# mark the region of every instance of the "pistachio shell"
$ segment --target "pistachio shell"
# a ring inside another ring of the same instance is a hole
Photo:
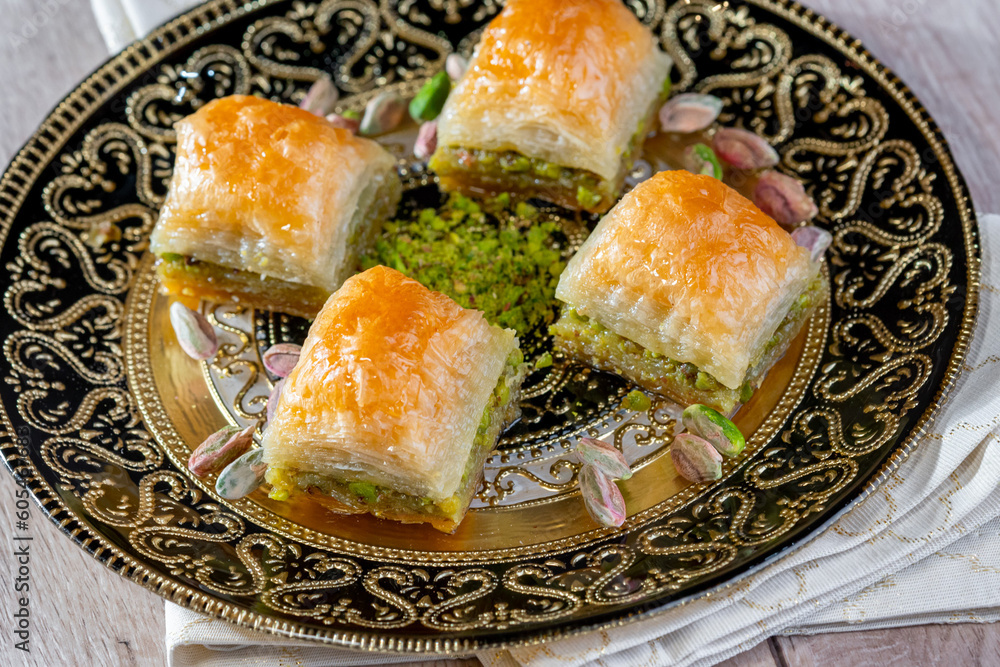
[[[413,150],[415,157],[420,160],[428,158],[432,154],[436,148],[437,142],[437,125],[436,121],[429,121],[424,123],[420,126]]]
[[[702,438],[712,444],[720,454],[729,457],[738,456],[743,450],[745,446],[745,439],[743,435],[733,422],[712,408],[698,404],[694,404],[687,407],[682,414],[682,423],[689,432]]]
[[[331,78],[328,74],[324,74],[312,84],[299,106],[303,109],[320,116],[325,116],[332,112],[334,106],[339,98],[339,92],[333,83]]]
[[[409,112],[412,118],[418,122],[435,120],[441,112],[451,89],[451,81],[447,73],[442,71],[437,73],[426,82],[409,104]]]
[[[269,347],[262,357],[263,364],[269,372],[279,377],[283,378],[290,374],[300,357],[302,348],[297,344],[281,343]]]
[[[465,58],[457,53],[450,53],[445,60],[445,70],[450,79],[454,82],[459,81],[464,75],[467,69],[468,64]]]
[[[662,106],[659,112],[660,128],[663,132],[685,133],[693,133],[706,129],[714,123],[723,109],[723,103],[721,99],[711,95],[685,93],[673,97]]]
[[[195,469],[193,463],[196,457],[211,454],[216,451],[228,442],[232,437],[241,431],[238,426],[227,425],[210,435],[194,450],[189,458],[188,468],[196,474],[200,474]]]
[[[625,181],[629,187],[633,187],[638,184],[647,180],[652,176],[653,170],[649,162],[641,158],[634,161],[632,168],[626,176]]]
[[[753,194],[753,201],[760,209],[780,224],[789,227],[813,219],[818,213],[818,208],[812,198],[807,194],[803,185],[796,179],[773,170],[769,170],[760,177]]]
[[[360,128],[360,119],[351,118],[340,114],[332,113],[325,116],[326,120],[331,123],[334,127],[346,129],[357,135]]]
[[[686,148],[684,154],[684,168],[693,173],[711,176],[720,180],[723,178],[723,169],[717,157],[712,149],[704,144],[700,143]]]
[[[192,453],[188,462],[188,467],[191,472],[200,477],[221,470],[234,460],[246,452],[253,444],[253,433],[256,428],[256,423],[241,431],[237,426],[227,426],[212,434],[198,447]]]
[[[180,346],[187,355],[196,360],[202,360],[210,358],[217,352],[219,346],[216,334],[212,326],[204,316],[179,302],[174,302],[169,309],[170,320]]]
[[[627,515],[625,502],[620,490],[612,479],[607,476],[594,466],[589,464],[583,464],[579,474],[579,485],[586,509],[595,522],[603,526],[612,527],[622,526]]]
[[[680,476],[690,481],[699,483],[721,479],[721,472],[722,456],[709,442],[697,436],[687,433],[680,433],[675,436],[670,448],[670,455],[675,468]]]
[[[592,438],[582,437],[579,441],[576,448],[577,455],[582,463],[592,465],[612,479],[628,479],[632,476],[632,472],[621,451],[609,444]]]
[[[279,402],[281,392],[285,383],[285,379],[283,378],[274,385],[269,395],[266,407],[266,418],[268,422],[272,421]]]
[[[363,117],[360,123],[360,133],[367,136],[380,134],[392,131],[402,122],[407,109],[406,101],[395,92],[385,91],[373,98],[367,103]]]
[[[216,482],[216,492],[225,499],[236,500],[248,495],[262,484],[268,466],[263,460],[263,449],[257,448],[245,453],[228,465],[220,474]]]
[[[748,170],[772,167],[778,164],[779,156],[773,147],[765,140],[752,132],[736,128],[723,128],[718,131],[713,138],[712,146],[717,156],[722,160],[738,169]]]
[[[815,226],[809,225],[796,228],[791,235],[793,239],[800,246],[809,250],[813,261],[819,261],[832,243],[832,235],[827,231]]]

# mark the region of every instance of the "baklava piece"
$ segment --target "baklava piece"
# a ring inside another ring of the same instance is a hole
[[[609,210],[621,192],[626,175],[665,96],[671,59],[659,49],[655,37],[620,0],[512,0],[485,30],[466,73],[448,98],[437,125],[437,148],[429,163],[444,189],[473,194],[509,192],[524,197],[538,197],[572,209],[599,212]]]
[[[782,355],[816,307],[827,298],[827,286],[820,273],[820,266],[791,236],[744,197],[717,179],[684,171],[660,172],[628,193],[603,219],[567,266],[555,294],[565,304],[558,322],[550,328],[560,349],[594,367],[619,374],[645,388],[685,404],[702,403],[727,414],[748,400],[769,369]]]
[[[177,155],[169,191],[150,239],[150,250],[158,256],[158,274],[169,293],[217,301],[233,301],[310,318],[355,269],[360,255],[372,246],[380,231],[382,221],[394,214],[402,192],[393,157],[378,144],[331,125],[325,119],[298,108],[248,96],[233,96],[212,101],[177,124]]]
[[[480,312],[464,309],[445,295],[430,290],[393,269],[379,265],[349,279],[327,302],[310,328],[299,362],[285,381],[273,421],[268,424],[262,442],[272,498],[281,500],[302,492],[327,494],[344,513],[366,513],[407,523],[426,522],[444,532],[452,532],[462,520],[482,478],[484,462],[505,426],[519,415],[519,392],[526,370],[514,331],[489,325]]]

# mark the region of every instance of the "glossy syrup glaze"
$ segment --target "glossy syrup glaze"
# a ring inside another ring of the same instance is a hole
[[[177,157],[171,186],[150,244],[154,252],[188,255],[196,259],[332,289],[337,286],[324,283],[333,246],[347,241],[344,228],[357,207],[358,193],[372,173],[390,170],[393,160],[378,144],[333,126],[324,119],[299,108],[249,96],[232,96],[212,101],[177,124]]]
[[[607,215],[568,266],[557,290],[557,297],[618,333],[672,359],[696,364],[730,388],[738,388],[760,345],[767,341],[818,268],[782,228],[739,193],[715,178],[679,171],[660,172],[631,191]]]
[[[613,178],[629,141],[667,75],[669,59],[658,48],[652,33],[618,0],[517,0],[510,2],[485,31],[467,73],[449,99],[439,125],[438,144],[498,150],[513,150],[557,164],[591,171],[605,178]]]
[[[393,269],[377,266],[349,279],[328,301],[311,327],[298,364],[286,381],[274,420],[267,428],[264,440],[269,462],[322,472],[344,465],[383,467],[383,478],[412,473],[416,491],[430,493],[461,472],[484,408],[515,344],[514,332],[489,325],[478,311],[464,309],[446,296],[430,290]]]

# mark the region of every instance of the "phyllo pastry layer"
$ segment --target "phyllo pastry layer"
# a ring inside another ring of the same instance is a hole
[[[374,243],[384,219],[394,214],[402,192],[393,157],[378,144],[331,125],[324,119],[299,108],[248,96],[232,96],[212,101],[176,125],[177,153],[172,180],[150,242],[151,251],[160,257],[158,269],[164,285],[170,292],[218,300],[235,300],[255,306],[311,317],[355,269],[359,255]]]
[[[273,498],[306,490],[315,490],[332,496],[348,512],[369,512],[377,516],[407,522],[428,522],[443,532],[453,531],[465,514],[482,476],[483,465],[503,426],[518,415],[518,394],[525,370],[514,331],[489,325],[480,312],[464,309],[442,293],[433,292],[395,270],[379,266],[352,277],[329,299],[312,324],[296,367],[287,378],[273,420],[267,425],[262,442]]]
[[[626,173],[639,153],[648,127],[662,99],[672,60],[658,48],[654,36],[620,0],[512,0],[484,31],[466,74],[449,96],[437,124],[437,147],[429,165],[438,175],[443,188],[473,192],[512,192],[527,196],[537,196],[574,209],[605,211],[613,204],[621,190]]]
[[[746,400],[825,296],[826,285],[820,275],[820,265],[779,226],[744,197],[717,179],[684,171],[660,172],[631,191],[605,216],[566,267],[555,294],[565,305],[559,321],[552,328],[558,346],[600,368],[614,371],[644,387],[686,403],[700,402],[727,413]]]

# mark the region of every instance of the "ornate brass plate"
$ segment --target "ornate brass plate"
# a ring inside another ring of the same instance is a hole
[[[302,338],[304,323],[281,315],[203,304],[226,344],[211,364],[198,365],[180,353],[144,250],[172,169],[173,122],[213,97],[244,92],[296,103],[320,71],[331,72],[349,107],[360,108],[376,89],[415,90],[451,50],[470,51],[479,28],[500,9],[493,0],[390,2],[355,0],[237,2],[217,0],[180,17],[108,62],[62,102],[13,161],[0,183],[0,290],[3,294],[0,445],[7,465],[57,524],[94,557],[129,578],[182,605],[250,626],[359,648],[414,651],[458,651],[528,642],[624,622],[723,586],[803,540],[873,489],[904,457],[958,372],[976,316],[979,259],[976,227],[968,196],[943,139],[924,110],[898,80],[848,36],[808,10],[783,0],[740,2],[628,0],[677,61],[676,87],[716,94],[726,101],[723,123],[750,127],[779,147],[782,169],[801,178],[821,206],[820,222],[835,234],[826,269],[832,296],[736,420],[749,436],[749,450],[714,484],[691,485],[676,477],[666,455],[677,409],[660,402],[641,415],[621,408],[625,381],[562,361],[529,377],[524,420],[507,434],[491,458],[474,509],[455,535],[330,513],[315,499],[276,505],[260,492],[237,502],[224,501],[183,466],[191,448],[224,422],[248,423],[260,412],[271,381],[260,365],[260,351],[274,341]],[[568,453],[579,434],[609,435],[638,469],[624,487],[630,515],[622,531],[599,528],[588,519],[576,490],[577,463]],[[436,192],[431,177],[405,159],[409,134],[388,137],[409,185],[407,200],[416,205]],[[569,250],[585,235],[578,221],[565,219]],[[540,335],[528,340],[535,354],[549,345]]]

